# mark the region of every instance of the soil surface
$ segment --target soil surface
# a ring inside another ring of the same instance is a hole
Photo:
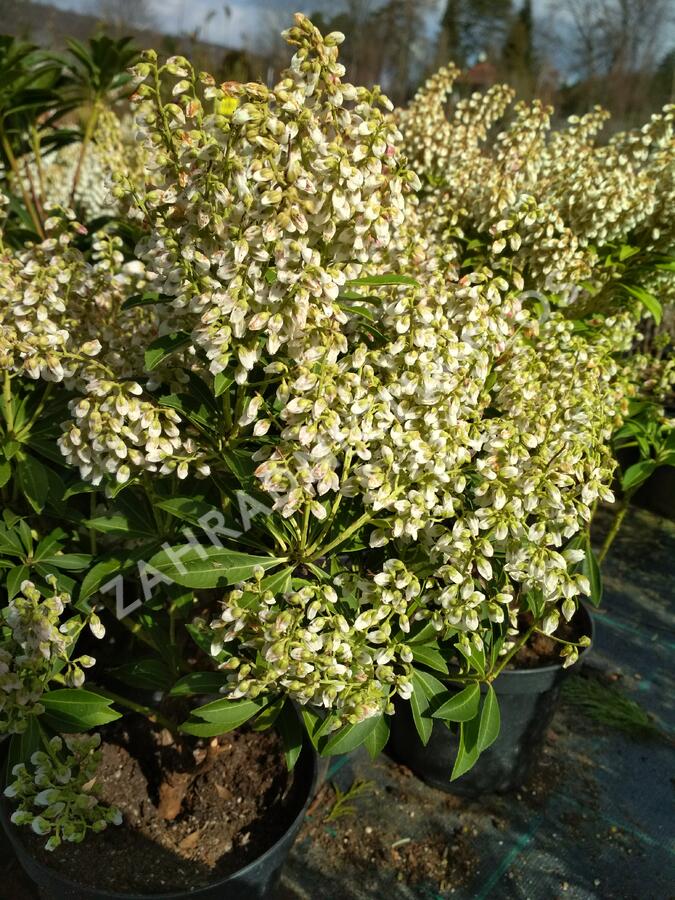
[[[88,836],[81,844],[64,844],[51,854],[43,849],[44,840],[23,829],[20,836],[37,858],[81,884],[123,892],[160,893],[202,887],[239,869],[271,847],[289,827],[304,802],[301,789],[287,769],[279,736],[271,731],[258,733],[246,728],[177,751],[168,732],[135,728],[127,721],[124,728],[108,731],[102,746],[102,761],[97,778],[102,800],[121,809],[124,819],[122,826],[110,826],[101,834]]]
[[[387,772],[393,783],[384,787],[372,783],[371,796],[361,803],[358,799],[348,814],[334,821],[330,817],[336,798],[332,784],[325,784],[315,798],[299,840],[310,842],[321,851],[326,871],[344,872],[345,866],[368,877],[378,870],[393,871],[397,881],[413,887],[434,884],[442,890],[465,883],[475,868],[475,858],[467,831],[460,826],[456,828],[450,839],[437,831],[432,822],[425,823],[412,835],[401,836],[401,822],[392,805],[405,797],[405,783],[413,776],[405,767],[390,763]],[[384,819],[381,814],[385,807],[392,814]],[[451,806],[455,798],[449,797],[445,800]]]
[[[509,668],[522,669],[529,669],[561,663],[560,651],[564,645],[553,639],[541,633],[533,633],[527,642],[515,655]],[[558,638],[570,642],[577,642],[585,633],[586,616],[577,612],[569,623],[564,621],[561,616],[560,624],[555,633]],[[531,614],[518,617],[520,628],[525,632],[532,623]]]

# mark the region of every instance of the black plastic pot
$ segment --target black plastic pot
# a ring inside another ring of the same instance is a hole
[[[386,752],[414,772],[418,777],[431,786],[449,793],[472,798],[486,793],[514,791],[522,786],[540,752],[544,736],[550,724],[557,705],[563,680],[568,671],[560,663],[531,669],[505,670],[492,684],[498,697],[501,717],[501,728],[498,738],[490,748],[482,753],[474,767],[454,782],[449,781],[458,748],[457,734],[442,721],[435,721],[428,744],[424,746],[418,737],[409,703],[400,703],[391,721],[391,733]],[[584,632],[593,638],[593,622],[587,610],[582,606],[578,612]]]
[[[197,900],[263,900],[270,897],[278,881],[282,866],[301,827],[308,807],[314,794],[317,775],[317,757],[307,740],[294,770],[294,777],[299,783],[297,814],[285,834],[261,856],[227,877],[216,880],[210,885],[189,891],[154,894],[123,893],[100,890],[73,882],[58,871],[47,866],[32,856],[21,839],[20,830],[10,823],[11,807],[6,801],[0,801],[0,821],[19,861],[26,873],[38,887],[43,900],[183,900],[188,897]]]

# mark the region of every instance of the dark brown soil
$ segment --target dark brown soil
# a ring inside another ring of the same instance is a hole
[[[397,881],[412,885],[431,885],[444,892],[450,884],[454,887],[466,882],[475,869],[477,860],[464,829],[460,825],[450,838],[429,827],[424,833],[402,838],[400,816],[393,814],[391,824],[381,816],[382,804],[356,803],[359,809],[353,814],[332,822],[327,818],[333,805],[335,797],[332,785],[326,784],[318,794],[299,840],[306,839],[326,852],[322,857],[326,870],[343,871],[346,866],[370,876],[374,870],[393,871]],[[388,771],[405,779],[407,770],[398,766],[389,766]]]
[[[232,873],[262,854],[283,835],[299,811],[305,797],[287,769],[279,737],[272,731],[258,733],[245,728],[178,752],[166,732],[138,732],[128,726],[108,734],[102,745],[103,758],[98,777],[101,799],[120,808],[125,819],[121,826],[110,826],[104,833],[87,837],[81,844],[64,844],[51,854],[44,850],[42,841],[25,829],[19,833],[36,857],[79,883],[122,892],[161,893],[200,887]]]
[[[511,664],[514,669],[530,669],[555,664],[561,661],[560,652],[563,646],[557,641],[543,634],[534,633],[527,642],[514,656]],[[585,617],[577,613],[568,624],[562,618],[556,633],[557,637],[570,642],[577,642],[584,634]],[[532,623],[532,618],[529,613],[519,617],[519,625],[524,633]]]

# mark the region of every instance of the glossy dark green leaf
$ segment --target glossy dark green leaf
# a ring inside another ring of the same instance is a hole
[[[432,713],[433,718],[439,718],[447,721],[464,722],[471,720],[477,715],[480,701],[480,688],[478,684],[471,684],[452,696]]]
[[[492,685],[488,685],[486,694],[484,695],[480,718],[477,742],[479,753],[485,750],[494,743],[500,732],[500,711],[497,696]]]
[[[475,764],[480,754],[478,746],[479,720],[477,716],[469,721],[465,721],[460,723],[459,746],[457,755],[450,779],[452,782],[460,777],[472,768]]]
[[[145,529],[141,530],[130,519],[127,515],[120,513],[111,513],[111,514],[84,520],[83,524],[88,528],[101,533],[118,535],[129,538],[148,537],[148,533]],[[150,532],[150,535],[155,536],[155,532]]]
[[[11,775],[12,769],[17,765],[21,763],[27,764],[35,751],[42,748],[42,737],[40,725],[36,716],[29,716],[27,722],[27,727],[25,731],[20,734],[12,734],[9,743],[6,765],[6,769],[8,780]]]
[[[623,491],[633,491],[646,481],[656,468],[657,464],[655,460],[649,459],[636,463],[625,470],[622,477],[621,487]]]
[[[434,697],[442,696],[445,692],[445,688],[442,683],[427,673],[414,669],[412,679],[413,690],[410,700],[414,723],[421,741],[426,747],[433,729],[433,721],[431,717],[431,702]]]
[[[584,548],[585,554],[582,569],[583,574],[588,578],[590,586],[590,599],[594,606],[598,607],[602,601],[603,591],[603,585],[601,571],[596,557],[588,537]]]
[[[25,456],[17,466],[17,476],[19,487],[33,509],[38,513],[42,511],[46,502],[49,490],[49,483],[45,466],[32,456]]]
[[[190,335],[179,330],[178,332],[167,334],[158,338],[150,344],[144,355],[145,367],[148,371],[152,371],[158,367],[161,363],[175,352],[188,346],[191,341]]]
[[[418,286],[419,284],[413,277],[396,274],[382,274],[384,275],[366,276],[346,281],[346,287],[373,286],[400,285],[413,285]]]
[[[448,674],[448,667],[446,662],[437,646],[417,643],[411,645],[411,649],[415,662],[420,663],[428,667],[444,674]]]
[[[215,375],[214,380],[214,393],[215,397],[219,397],[229,389],[234,382],[234,378],[227,376],[225,373],[221,372]]]
[[[659,300],[652,294],[640,286],[634,285],[623,284],[624,289],[641,303],[650,313],[654,319],[657,325],[660,324],[662,316],[662,306]]]
[[[198,736],[215,736],[229,732],[241,726],[264,708],[265,704],[263,701],[244,700],[231,700],[227,698],[221,698],[196,709],[192,710],[191,719],[181,725],[181,731]]]
[[[7,599],[11,600],[20,592],[21,584],[29,578],[29,569],[27,565],[18,565],[10,570],[7,575],[6,583],[7,595]]]
[[[10,462],[3,458],[0,462],[0,488],[5,486],[9,480],[11,476],[12,472],[12,467]]]
[[[218,547],[189,544],[183,544],[159,552],[149,560],[149,565],[166,577],[180,585],[193,588],[210,588],[234,584],[251,578],[256,568],[261,567],[265,570],[276,567],[285,562],[285,558],[258,556]]]
[[[319,732],[325,720],[317,711],[307,706],[300,707],[300,712],[305,729],[314,748],[318,749]]]
[[[50,691],[42,696],[41,701],[45,708],[44,719],[56,732],[71,733],[85,731],[103,725],[120,718],[120,713],[111,708],[112,700],[102,695],[83,688],[65,688]]]
[[[52,565],[57,568],[69,571],[83,571],[89,566],[92,560],[92,556],[88,554],[79,554],[73,553],[65,554],[61,553],[39,558],[44,565]]]
[[[131,687],[143,690],[154,690],[167,691],[173,680],[171,671],[164,660],[157,658],[146,658],[132,661],[117,667],[110,669],[110,673],[114,678]]]
[[[275,725],[282,739],[287,766],[289,771],[293,770],[302,750],[303,740],[303,729],[298,715],[291,702],[287,700],[277,718]]]
[[[390,731],[390,727],[385,715],[381,714],[378,719],[376,726],[368,735],[364,744],[371,758],[374,759],[383,751],[389,739]]]
[[[368,737],[377,727],[380,718],[377,714],[355,724],[347,724],[327,736],[321,744],[321,756],[339,755],[351,752],[365,742]]]
[[[227,684],[228,680],[227,674],[223,672],[194,672],[181,677],[173,686],[170,691],[171,696],[186,696],[204,694],[214,694],[219,692],[221,688]]]

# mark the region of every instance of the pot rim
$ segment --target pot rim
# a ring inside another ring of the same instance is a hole
[[[305,738],[301,755],[297,761],[296,766],[301,764],[302,757],[305,756],[306,763],[310,768],[306,799],[297,814],[282,835],[268,848],[261,854],[241,868],[220,879],[215,880],[192,890],[142,894],[126,892],[110,891],[76,882],[56,869],[49,866],[33,855],[20,838],[17,827],[10,820],[8,801],[0,793],[0,822],[17,856],[23,856],[29,859],[32,866],[41,871],[46,878],[57,880],[69,890],[80,891],[84,889],[101,900],[181,900],[181,898],[199,898],[203,893],[219,887],[227,887],[228,883],[239,879],[272,855],[294,830],[299,827],[315,794],[318,774],[317,755],[309,740]]]

